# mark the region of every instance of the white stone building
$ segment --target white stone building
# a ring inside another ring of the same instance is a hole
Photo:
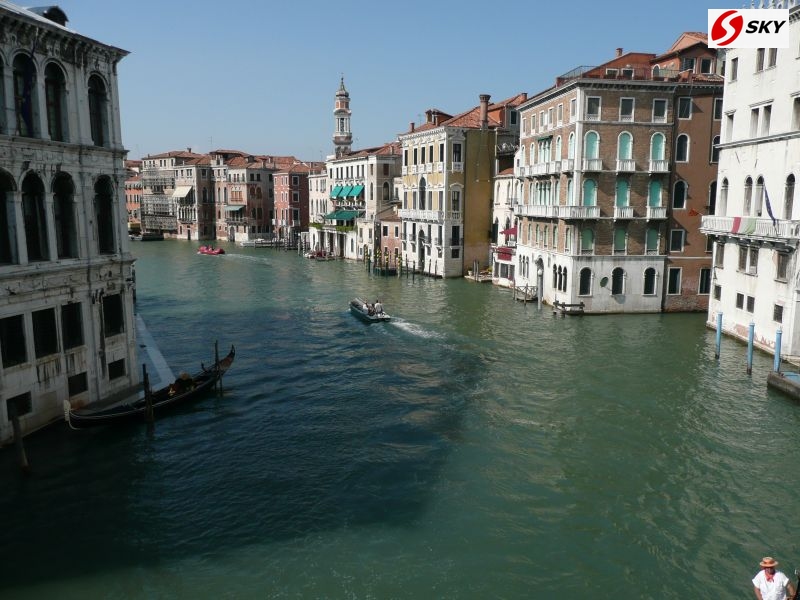
[[[67,16],[57,7],[28,10],[0,0],[0,269],[0,443],[9,442],[13,434],[11,417],[16,412],[24,434],[63,416],[63,403],[68,400],[74,407],[127,390],[138,382],[133,305],[132,257],[129,253],[124,198],[125,154],[120,131],[117,66],[127,52],[81,35],[65,27]]]
[[[754,345],[774,354],[777,330],[782,330],[781,357],[795,361],[800,360],[800,314],[800,262],[797,255],[800,244],[800,212],[796,191],[800,167],[800,5],[794,0],[776,3],[775,8],[790,8],[790,48],[729,49],[725,61],[725,81],[718,181],[719,194],[714,211],[702,219],[702,231],[714,239],[712,290],[708,313],[708,325],[714,327],[721,313],[723,333],[748,340],[750,323],[754,324]]]

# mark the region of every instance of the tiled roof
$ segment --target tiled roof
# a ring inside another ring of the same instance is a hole
[[[506,176],[513,176],[514,174],[514,169],[512,166],[501,171],[497,174],[497,177]]]
[[[144,159],[172,158],[184,158],[189,159],[196,158],[202,156],[201,154],[193,153],[188,151],[182,150],[184,151],[171,151],[159,154],[145,156]]]
[[[683,32],[680,36],[667,52],[668,53],[675,52],[700,43],[707,45],[708,41],[707,34],[702,32]]]

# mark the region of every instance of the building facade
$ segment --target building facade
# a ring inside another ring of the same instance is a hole
[[[434,109],[426,111],[426,122],[418,127],[412,123],[408,132],[398,136],[402,149],[402,194],[399,214],[402,220],[402,262],[416,271],[436,277],[459,277],[477,264],[481,269],[490,266],[492,258],[490,246],[493,182],[498,169],[498,149],[509,141],[516,142],[516,106],[526,99],[525,93],[503,102],[489,105],[490,95],[480,95],[480,105],[455,117]]]
[[[800,264],[797,254],[800,243],[800,208],[797,201],[796,183],[800,173],[800,90],[797,80],[800,31],[800,4],[790,7],[789,30],[793,46],[789,48],[730,49],[726,51],[722,133],[719,154],[718,196],[710,214],[702,218],[702,230],[714,243],[712,291],[708,309],[708,324],[715,327],[720,317],[723,333],[747,341],[752,323],[754,346],[775,354],[777,333],[781,332],[781,357],[797,362],[800,358],[800,313],[797,308],[800,291]],[[776,3],[777,8],[787,8],[787,3]]]
[[[132,389],[138,382],[133,305],[132,257],[129,251],[124,198],[125,154],[120,130],[117,65],[128,52],[85,37],[66,27],[67,17],[57,6],[28,10],[0,0],[0,79],[4,91],[0,96],[0,323],[0,444],[13,438],[12,420],[17,416],[23,434],[62,417],[64,402],[76,407]]]
[[[716,53],[707,47],[704,34],[683,34],[665,55],[618,52],[615,58],[598,67],[580,67],[559,77],[555,85],[521,106],[522,129],[516,169],[521,184],[521,202],[514,207],[518,222],[516,285],[534,287],[546,303],[583,304],[586,313],[657,312],[664,310],[703,310],[707,307],[710,255],[699,229],[699,218],[708,208],[716,174],[716,156],[711,150],[719,131],[720,120],[713,118],[721,97],[722,79],[716,73]]]

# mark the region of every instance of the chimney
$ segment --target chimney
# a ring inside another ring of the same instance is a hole
[[[192,151],[191,147],[187,147],[187,152],[189,153],[193,152]]]
[[[481,129],[486,129],[488,125],[488,103],[490,98],[490,94],[479,94],[480,104],[480,125]]]
[[[616,57],[618,57],[622,56],[623,52],[623,48],[622,47],[618,47],[617,49],[616,47]]]
[[[415,130],[415,125],[413,121],[410,123],[409,129],[412,134]]]

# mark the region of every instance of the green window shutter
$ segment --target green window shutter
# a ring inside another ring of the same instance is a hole
[[[632,136],[627,132],[620,135],[619,140],[619,149],[618,158],[621,160],[630,160],[632,156]]]
[[[657,207],[661,206],[661,180],[651,180],[649,187],[648,206],[653,207]]]
[[[629,182],[625,179],[618,179],[616,185],[616,194],[615,205],[619,207],[623,207],[628,206],[628,200]]]

